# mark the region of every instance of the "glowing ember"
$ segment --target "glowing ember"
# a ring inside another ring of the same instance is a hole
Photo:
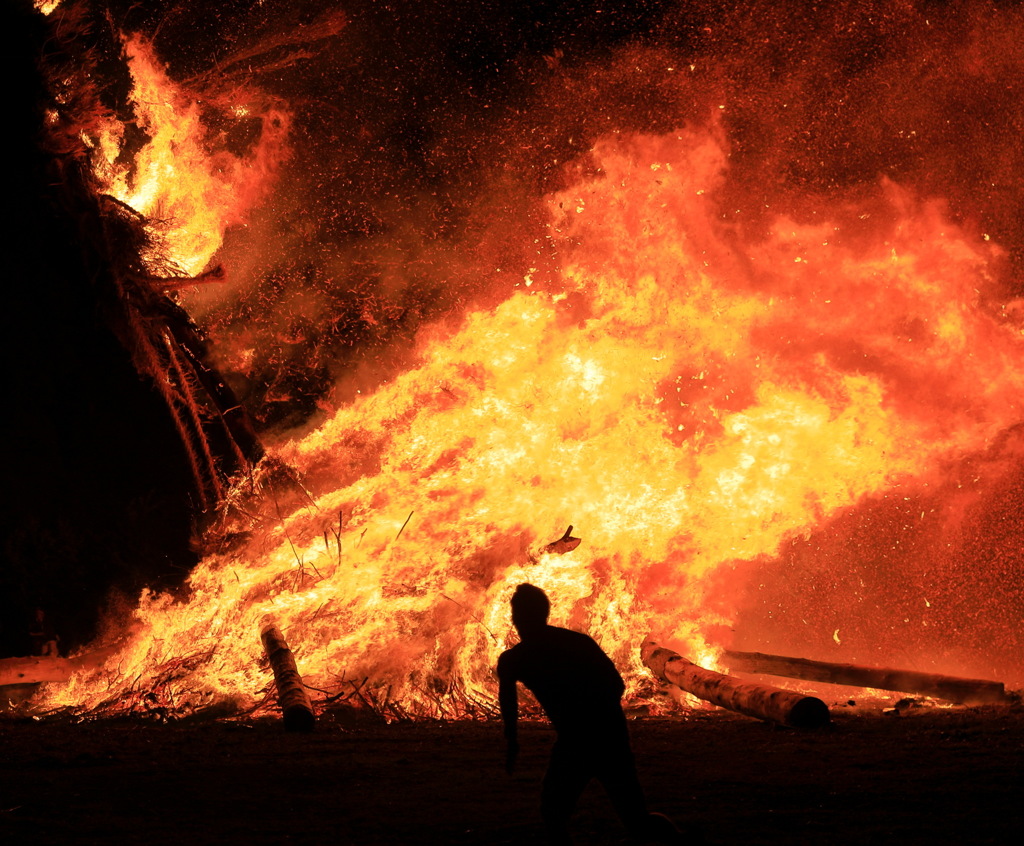
[[[732,622],[733,598],[706,594],[728,569],[776,552],[782,543],[875,494],[926,484],[941,462],[984,447],[1020,415],[1022,339],[978,304],[997,250],[958,231],[934,205],[919,206],[892,185],[869,227],[852,208],[815,227],[779,218],[762,237],[739,237],[720,222],[716,197],[726,160],[720,130],[607,136],[592,150],[590,176],[550,198],[550,235],[561,257],[558,269],[537,272],[498,307],[467,314],[460,328],[423,339],[419,364],[277,451],[277,459],[297,468],[311,495],[259,513],[246,480],[234,494],[250,538],[241,549],[209,556],[190,578],[188,599],[144,596],[128,644],[108,669],[47,693],[49,705],[135,707],[132,691],[153,691],[172,708],[186,710],[220,700],[251,704],[268,679],[258,665],[260,624],[269,615],[285,633],[309,685],[330,692],[367,677],[410,713],[440,713],[446,701],[491,699],[494,663],[510,633],[507,600],[515,585],[528,580],[551,593],[555,622],[591,632],[625,671],[634,692],[641,673],[637,646],[651,632],[696,660],[714,654],[716,627]],[[541,551],[571,523],[584,542],[563,556]]]

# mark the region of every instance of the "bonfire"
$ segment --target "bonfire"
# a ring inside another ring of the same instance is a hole
[[[202,555],[179,590],[146,589],[73,656],[35,663],[33,711],[101,715],[251,714],[277,701],[266,652],[288,655],[311,712],[342,702],[393,718],[493,716],[495,659],[512,641],[507,601],[518,583],[535,583],[553,598],[559,624],[591,633],[624,671],[629,706],[649,714],[700,706],[695,698],[668,699],[644,659],[665,679],[705,696],[687,670],[775,672],[751,651],[903,671],[902,681],[819,673],[812,680],[907,691],[907,674],[927,676],[925,694],[1000,702],[1003,688],[970,681],[972,695],[940,689],[945,675],[1020,683],[1020,571],[1001,575],[1008,535],[986,516],[1020,472],[1024,334],[1010,227],[989,208],[943,197],[941,180],[890,165],[867,134],[844,143],[877,153],[868,180],[806,162],[793,144],[783,150],[792,92],[767,83],[725,44],[693,47],[691,62],[663,47],[636,45],[596,66],[552,52],[527,110],[481,115],[443,138],[408,140],[409,157],[421,156],[374,197],[349,172],[351,156],[373,160],[381,127],[327,120],[315,83],[290,98],[298,78],[351,49],[351,21],[328,12],[291,29],[255,28],[210,62],[180,61],[150,32],[114,29],[131,94],[75,131],[94,195],[145,230],[136,265],[120,271],[124,343],[174,419],[196,484]],[[942,112],[923,104],[906,121],[907,145],[920,145]],[[851,98],[884,90],[876,79],[831,80]],[[52,132],[69,132],[59,97],[53,104]],[[877,109],[894,121],[902,102],[894,94]],[[767,178],[785,164],[793,180]],[[928,41],[911,49],[929,62]],[[810,57],[832,74],[827,54]]]

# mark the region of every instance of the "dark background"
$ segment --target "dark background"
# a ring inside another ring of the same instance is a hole
[[[314,734],[288,735],[273,721],[155,725],[136,720],[5,725],[0,737],[0,833],[39,844],[112,843],[390,844],[520,846],[544,842],[539,810],[540,784],[553,738],[550,726],[533,723],[522,726],[520,766],[511,778],[504,773],[500,726],[494,723],[421,721],[380,726],[341,725],[324,718]],[[787,731],[722,711],[691,713],[687,719],[639,720],[630,725],[639,774],[651,807],[671,816],[688,834],[697,826],[711,844],[1013,844],[1023,821],[1020,800],[1023,715],[996,711],[908,711],[901,715],[838,708],[834,727],[816,732]],[[585,792],[571,827],[578,846],[624,846],[630,842],[601,789],[595,782]]]

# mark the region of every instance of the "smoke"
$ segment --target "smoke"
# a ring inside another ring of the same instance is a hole
[[[961,462],[933,485],[904,487],[867,503],[787,544],[776,559],[761,561],[746,585],[749,595],[735,641],[743,647],[786,654],[811,653],[821,657],[887,666],[899,665],[952,674],[1000,679],[1015,687],[1022,684],[1020,623],[1024,608],[1019,530],[1022,513],[1021,433],[1016,426],[985,454]]]

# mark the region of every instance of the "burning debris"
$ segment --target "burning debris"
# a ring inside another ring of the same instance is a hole
[[[581,539],[572,536],[573,526],[570,524],[561,538],[545,546],[542,551],[546,554],[555,554],[559,555],[571,552],[577,548],[581,543]]]

